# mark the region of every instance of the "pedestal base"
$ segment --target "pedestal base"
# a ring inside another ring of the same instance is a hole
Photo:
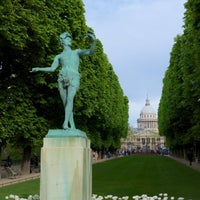
[[[44,142],[43,147],[41,151],[41,166],[40,189],[40,199],[43,200],[87,200],[91,199],[92,191],[92,168],[91,155],[90,142],[87,138],[83,137],[57,137],[59,138],[53,137],[48,137],[44,138]]]

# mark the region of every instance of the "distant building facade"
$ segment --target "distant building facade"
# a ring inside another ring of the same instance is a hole
[[[133,133],[131,131],[128,135],[127,138],[122,138],[121,141],[121,149],[127,150],[133,152],[131,151],[138,152],[149,152],[153,151],[155,152],[165,147],[165,137],[159,135],[158,126],[158,122],[157,118],[156,113],[150,104],[150,102],[148,98],[147,97],[145,105],[142,109],[140,113],[140,117],[137,120],[137,128],[134,128]]]

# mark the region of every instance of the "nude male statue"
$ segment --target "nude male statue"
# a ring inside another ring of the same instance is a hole
[[[83,56],[92,54],[94,52],[96,43],[95,35],[90,31],[89,30],[87,37],[88,38],[92,41],[90,48],[91,49],[78,49],[72,50],[71,47],[72,43],[72,39],[71,35],[67,32],[62,33],[60,36],[60,42],[63,48],[63,52],[57,55],[56,55],[52,64],[51,67],[46,67],[32,68],[32,72],[42,71],[47,72],[52,72],[56,70],[58,66],[61,66],[61,68],[58,75],[58,85],[59,91],[64,107],[65,115],[65,119],[63,125],[63,129],[69,129],[67,128],[76,129],[75,126],[73,115],[73,103],[75,95],[79,87],[80,81],[80,75],[78,69],[80,61],[80,57]]]

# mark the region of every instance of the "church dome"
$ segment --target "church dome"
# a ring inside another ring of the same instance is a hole
[[[140,119],[156,119],[156,113],[153,108],[150,104],[150,102],[148,98],[147,97],[145,105],[142,109],[140,113]]]
[[[150,102],[148,98],[147,97],[146,102],[145,106],[142,109],[140,113],[140,117],[137,121],[138,125],[138,128],[143,130],[147,129],[156,130],[157,132],[157,120],[156,113],[152,107],[150,106]]]
[[[142,108],[141,113],[142,115],[149,114],[156,114],[156,113],[153,108],[150,104],[150,103],[149,99],[146,99],[146,103],[144,107]]]

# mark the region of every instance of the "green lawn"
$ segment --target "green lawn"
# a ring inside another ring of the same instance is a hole
[[[11,194],[18,195],[21,197],[25,197],[27,198],[30,194],[34,195],[35,194],[39,194],[40,180],[39,179],[35,179],[35,180],[28,181],[20,183],[7,186],[0,188],[0,200],[4,200],[6,196]]]
[[[129,196],[145,194],[149,195],[157,195],[160,193],[167,193],[171,196],[179,197],[182,196],[186,198],[184,199],[200,200],[200,172],[198,172],[165,156],[151,155],[135,155],[133,156],[124,157],[96,164],[93,165],[93,194],[104,195],[108,195],[110,194],[120,196],[120,197],[128,195]],[[0,188],[0,199],[3,200],[6,195],[11,194],[17,194],[23,197],[27,197],[30,194],[39,194],[39,179],[28,181],[23,183],[12,185],[6,187]]]
[[[133,156],[124,157],[114,160],[108,161],[94,165],[93,170],[93,194],[102,194],[100,195],[113,194],[119,196],[123,196],[127,195],[129,196],[145,194],[149,195],[157,195],[160,193],[167,193],[171,196],[179,197],[183,196],[187,199],[191,198],[194,200],[200,200],[200,173],[165,156],[151,155],[135,155]]]

